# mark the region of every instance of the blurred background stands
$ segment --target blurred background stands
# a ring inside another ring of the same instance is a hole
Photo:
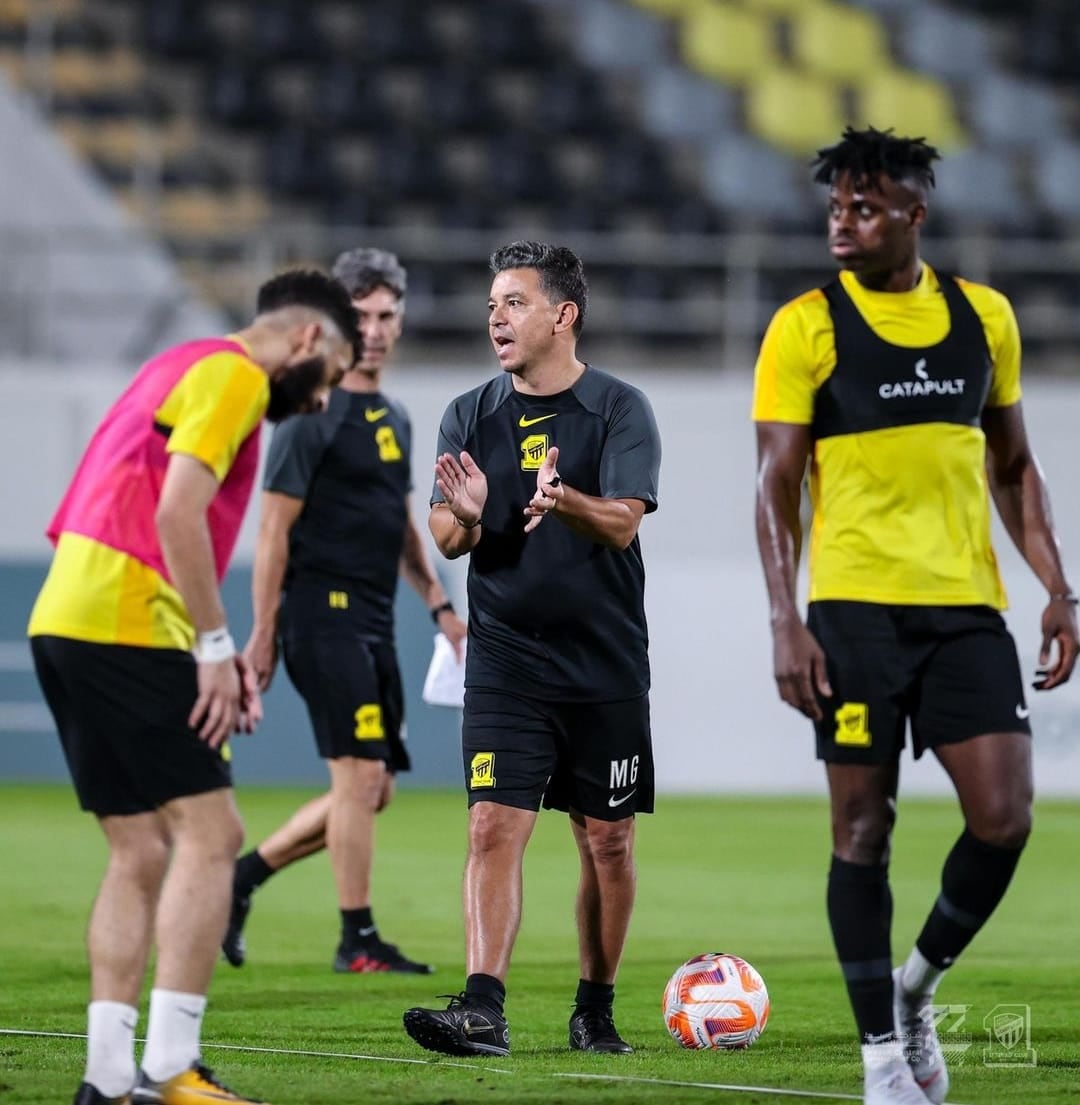
[[[275,267],[302,259],[325,263],[339,249],[364,241],[396,248],[410,269],[410,344],[446,361],[474,357],[482,350],[487,253],[510,237],[554,236],[580,249],[592,276],[591,346],[624,358],[747,368],[762,328],[778,302],[828,277],[820,191],[809,184],[808,161],[849,122],[925,135],[947,154],[931,216],[932,260],[1008,291],[1022,318],[1032,368],[1054,368],[1080,336],[1080,188],[1078,24],[1071,3],[935,2],[924,0],[376,0],[0,0],[0,62],[9,79],[124,207],[131,231],[162,245],[181,285],[233,321],[248,315],[255,286]],[[0,285],[31,300],[54,290],[15,276],[21,256],[52,250],[56,236],[18,234],[18,212],[9,210]],[[158,296],[124,354],[135,359],[155,343],[169,307]]]

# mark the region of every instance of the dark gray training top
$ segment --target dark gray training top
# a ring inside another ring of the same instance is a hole
[[[374,639],[393,639],[393,610],[407,518],[407,497],[410,490],[411,427],[404,408],[381,393],[354,393],[335,389],[325,414],[292,416],[276,428],[269,450],[263,488],[304,500],[304,506],[291,532],[286,588],[307,582],[348,594],[346,609],[311,610],[309,616]]]
[[[550,446],[559,446],[558,472],[565,483],[592,497],[641,499],[649,512],[656,509],[661,446],[653,412],[640,390],[589,366],[570,390],[542,398],[516,392],[507,373],[456,399],[444,414],[439,437],[439,453],[468,451],[486,475],[489,487],[480,540],[471,555],[468,578],[469,622],[466,685],[551,700],[604,702],[637,697],[649,688],[648,636],[643,602],[644,568],[638,537],[624,551],[612,550],[577,534],[555,516],[545,518],[533,532],[525,534],[525,508],[535,492],[537,473]],[[436,485],[431,502],[444,501]]]

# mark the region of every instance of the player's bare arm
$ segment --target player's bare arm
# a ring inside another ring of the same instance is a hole
[[[207,517],[208,508],[218,489],[218,480],[211,470],[195,457],[175,453],[169,461],[155,518],[161,546],[170,578],[182,597],[197,634],[201,635],[226,628],[226,616],[217,582],[213,551]],[[212,748],[220,746],[241,723],[241,710],[262,709],[254,702],[245,703],[245,691],[235,656],[231,655],[198,664],[198,696],[188,722]]]
[[[770,602],[770,619],[774,644],[774,674],[781,698],[808,717],[819,721],[822,715],[817,695],[832,696],[827,677],[824,652],[804,624],[797,607],[797,570],[802,534],[799,514],[802,483],[811,446],[808,426],[760,421],[756,427],[758,451],[755,516],[758,545]]]
[[[269,688],[277,661],[277,621],[289,550],[289,535],[303,508],[303,500],[290,495],[269,491],[263,493],[252,580],[253,629],[242,653],[253,669],[259,689],[264,691]]]
[[[1036,681],[1036,690],[1049,690],[1067,681],[1072,674],[1080,648],[1075,597],[1066,578],[1051,512],[1048,489],[1041,469],[1028,441],[1022,413],[1022,403],[988,409],[983,412],[982,423],[987,443],[987,468],[990,490],[1000,517],[1013,542],[1050,596],[1041,620],[1040,669],[1046,669],[1046,676]]]
[[[634,539],[645,511],[645,504],[642,500],[629,498],[610,499],[588,495],[564,483],[557,474],[558,448],[553,446],[549,451],[537,475],[537,491],[523,512],[529,519],[524,528],[527,533],[536,528],[547,514],[552,513],[571,529],[594,542],[619,550],[626,549]]]
[[[436,484],[445,501],[434,504],[429,515],[429,529],[440,551],[450,560],[471,552],[481,538],[483,508],[486,504],[488,490],[486,477],[468,452],[463,451],[457,459],[451,453],[443,453],[437,458],[435,466]]]
[[[411,503],[405,529],[403,550],[400,565],[400,574],[413,588],[430,611],[435,612],[436,624],[441,632],[445,635],[460,658],[460,646],[467,633],[466,625],[449,604],[447,595],[433,568],[424,542],[412,516]]]

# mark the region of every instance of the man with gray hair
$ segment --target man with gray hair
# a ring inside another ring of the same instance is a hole
[[[405,409],[381,391],[381,374],[401,335],[407,276],[396,255],[383,250],[363,247],[341,254],[332,274],[345,287],[358,314],[364,352],[333,395],[325,416],[285,422],[273,438],[268,457],[253,577],[254,627],[245,651],[261,689],[269,687],[280,647],[289,677],[307,705],[320,756],[328,762],[331,790],[303,805],[285,824],[237,862],[230,921],[222,947],[232,966],[243,966],[246,954],[243,932],[253,892],[277,871],[327,847],[338,892],[342,932],[333,965],[335,971],[430,973],[431,966],[410,960],[381,938],[372,915],[370,893],[375,817],[392,799],[396,771],[410,768],[403,738],[403,696],[394,641],[394,605],[399,571],[425,602],[435,623],[457,649],[467,633],[435,574],[409,508],[411,426]]]

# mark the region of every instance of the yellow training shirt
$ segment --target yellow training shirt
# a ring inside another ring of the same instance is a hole
[[[782,306],[771,319],[755,368],[754,421],[810,425],[814,437],[811,468],[810,601],[833,599],[907,605],[987,605],[1001,609],[1007,604],[990,538],[990,507],[985,465],[985,439],[977,417],[984,407],[1005,407],[1020,401],[1020,337],[1009,300],[989,287],[965,281],[942,280],[925,264],[917,286],[907,293],[868,291],[846,270],[829,292],[816,288]],[[982,333],[958,347],[960,330],[972,308]],[[838,373],[837,342],[857,351]],[[847,321],[844,335],[838,338],[833,315]],[[990,356],[984,372],[972,366]]]

